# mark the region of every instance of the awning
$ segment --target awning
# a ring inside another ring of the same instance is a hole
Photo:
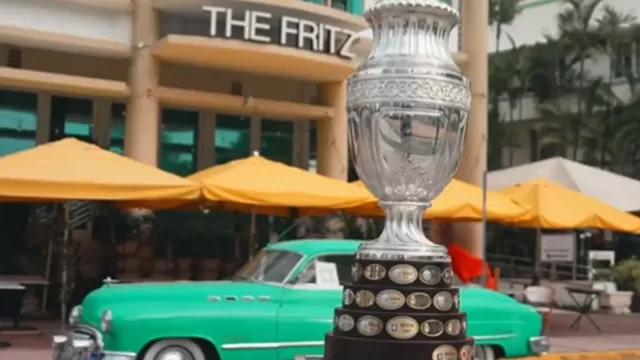
[[[140,204],[150,208],[168,208],[187,202],[196,200],[200,195],[200,186],[196,183],[145,164],[73,138],[68,138],[5,156],[0,158],[0,200],[11,201],[54,201],[77,200],[114,201],[132,204]]]

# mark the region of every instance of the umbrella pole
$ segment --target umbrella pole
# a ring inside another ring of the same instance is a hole
[[[249,245],[249,260],[253,260],[254,250],[254,245],[256,229],[256,215],[255,208],[253,208],[251,214],[250,234]]]
[[[483,257],[483,262],[486,262],[487,256],[487,184],[487,178],[488,172],[483,170],[482,187],[482,229],[481,242]],[[484,265],[481,274],[480,284],[485,287],[487,286],[487,276]]]
[[[45,278],[48,283],[44,286],[43,297],[41,306],[43,314],[46,311],[48,296],[50,277],[52,261],[53,243],[53,235],[49,237],[47,252],[47,256],[45,272]]]
[[[61,329],[66,329],[67,309],[68,287],[68,263],[69,257],[68,250],[68,246],[70,234],[69,221],[70,213],[67,202],[63,206],[64,216],[64,228],[62,249],[61,254],[62,254],[61,269],[61,297],[60,301],[61,313]]]
[[[535,255],[534,260],[535,258],[534,270],[536,275],[540,275],[541,259],[541,231],[540,226],[536,227],[535,248]]]

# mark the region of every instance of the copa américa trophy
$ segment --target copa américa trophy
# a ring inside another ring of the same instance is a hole
[[[380,237],[361,246],[356,254],[352,282],[344,287],[342,306],[335,310],[334,330],[326,335],[324,360],[382,359],[407,360],[467,360],[473,357],[473,339],[466,336],[466,315],[460,311],[459,289],[452,287],[451,260],[445,248],[428,240],[422,228],[422,219],[431,202],[448,184],[457,168],[462,151],[471,99],[469,84],[452,58],[449,47],[449,36],[459,20],[457,10],[437,0],[379,0],[366,11],[365,17],[373,31],[373,47],[369,57],[348,80],[348,108],[350,145],[359,177],[379,200],[386,216],[385,227]]]

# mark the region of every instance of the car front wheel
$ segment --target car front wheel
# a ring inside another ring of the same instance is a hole
[[[495,360],[496,358],[494,349],[490,346],[478,346],[476,347],[475,348],[475,360]]]
[[[166,339],[154,343],[144,355],[143,360],[206,360],[203,351],[197,344],[192,341],[184,339]]]

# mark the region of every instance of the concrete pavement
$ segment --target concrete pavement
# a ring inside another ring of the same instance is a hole
[[[635,334],[631,335],[612,335],[560,337],[550,339],[552,353],[582,352],[583,351],[602,351],[625,350],[638,350],[640,353],[640,335]]]
[[[550,339],[551,351],[548,355],[541,357],[524,358],[528,360],[612,360],[640,360],[640,335],[600,335],[556,337]],[[0,349],[0,360],[50,360],[52,355],[50,348],[51,341],[49,336],[2,336],[2,340],[7,340],[12,343],[12,347],[5,349]]]

